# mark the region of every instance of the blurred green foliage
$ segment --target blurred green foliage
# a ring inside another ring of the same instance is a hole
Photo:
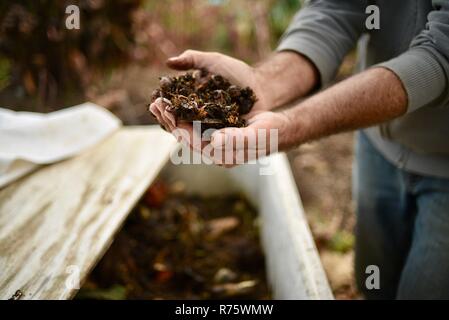
[[[348,252],[349,250],[353,249],[354,243],[354,235],[351,233],[343,230],[335,233],[329,242],[329,248],[333,251],[339,252],[342,253]]]
[[[174,51],[163,52],[167,54],[173,54],[188,48],[203,50],[216,51],[227,53],[248,61],[252,61],[260,59],[272,50],[287,27],[291,19],[301,6],[302,1],[297,0],[167,0],[165,1],[147,1],[144,8],[151,15],[153,22],[161,26],[162,31],[158,34],[154,32],[157,45],[155,50],[170,48]]]
[[[296,0],[277,0],[272,7],[270,13],[270,21],[274,39],[279,39],[282,35],[288,26],[294,14],[300,9],[302,1]]]
[[[88,288],[81,288],[76,297],[76,299],[82,300],[83,299],[106,300],[125,300],[127,297],[127,291],[125,287],[120,285],[115,285],[108,289]]]

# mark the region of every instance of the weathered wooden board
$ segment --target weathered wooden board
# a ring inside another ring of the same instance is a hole
[[[82,281],[108,248],[115,234],[134,205],[168,159],[170,151],[176,146],[176,141],[172,136],[155,127],[131,127],[122,129],[98,146],[76,157],[41,169],[1,190],[0,191],[0,299],[10,298],[18,289],[24,293],[23,299],[68,299],[76,293],[77,276]]]

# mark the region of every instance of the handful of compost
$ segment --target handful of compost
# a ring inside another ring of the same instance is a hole
[[[213,128],[218,129],[228,127],[242,127],[247,124],[241,116],[250,112],[253,106],[256,101],[256,97],[252,89],[248,87],[244,88],[231,84],[227,79],[220,75],[211,74],[203,70],[198,70],[178,76],[160,78],[160,87],[153,92],[152,97],[152,102],[161,97],[168,105],[167,110],[173,113],[178,122],[187,122],[200,121],[202,130]]]

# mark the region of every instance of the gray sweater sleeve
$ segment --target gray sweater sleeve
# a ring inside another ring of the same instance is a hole
[[[295,51],[304,55],[314,63],[320,73],[321,85],[326,85],[333,79],[345,55],[353,48],[364,29],[365,17],[365,9],[367,5],[367,1],[361,0],[312,0],[306,2],[305,7],[298,12],[287,30],[283,36],[277,49],[278,51],[289,50]]]
[[[408,98],[408,113],[424,106],[434,106],[447,105],[449,100],[449,87],[448,89],[449,77],[449,0],[432,0],[434,10],[429,13],[426,28],[419,34],[413,40],[409,49],[398,57],[378,65],[389,69],[398,75],[402,82],[407,92]]]

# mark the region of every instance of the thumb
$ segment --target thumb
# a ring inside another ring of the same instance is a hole
[[[169,58],[166,62],[167,66],[173,69],[177,70],[181,70],[196,69],[205,68],[207,57],[207,53],[202,52],[193,50],[186,50],[180,55],[175,57]]]

